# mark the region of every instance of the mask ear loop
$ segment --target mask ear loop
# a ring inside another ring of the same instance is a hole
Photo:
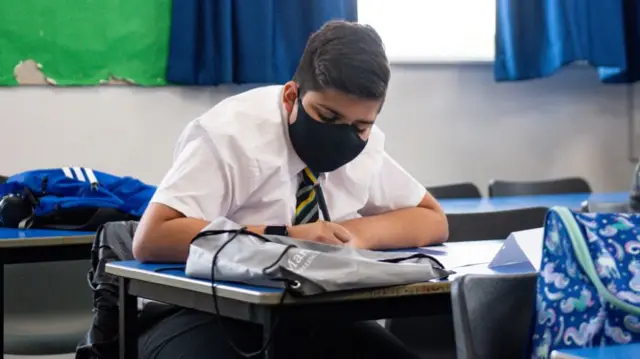
[[[280,316],[275,318],[272,332],[264,345],[259,350],[252,352],[246,352],[242,350],[236,345],[228,334],[221,318],[217,295],[215,285],[215,267],[219,255],[224,247],[225,247],[234,240],[241,234],[250,235],[267,241],[271,241],[265,237],[253,232],[248,231],[246,227],[236,230],[218,230],[204,231],[198,234],[192,241],[204,236],[213,235],[217,235],[227,233],[233,233],[232,237],[223,243],[213,256],[211,270],[211,276],[212,298],[215,312],[216,320],[227,342],[231,348],[243,357],[250,358],[262,355],[269,347],[273,340],[273,334],[278,327]],[[290,288],[298,288],[301,284],[296,281],[286,281],[283,293],[277,306],[281,307]],[[263,274],[278,264],[291,248],[296,248],[292,245],[288,245],[273,263],[262,269]]]

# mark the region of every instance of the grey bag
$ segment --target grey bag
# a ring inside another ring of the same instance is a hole
[[[362,250],[346,246],[337,246],[273,235],[262,236],[245,230],[240,226],[225,218],[219,218],[210,224],[192,241],[185,269],[187,275],[198,278],[220,280],[272,287],[287,288],[289,293],[300,295],[313,295],[328,292],[399,285],[445,278],[453,272],[448,271],[434,258],[421,253],[399,252],[383,252]],[[212,265],[215,256],[215,270],[212,274]]]

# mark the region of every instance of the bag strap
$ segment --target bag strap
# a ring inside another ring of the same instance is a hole
[[[618,308],[634,315],[640,315],[640,306],[635,306],[620,299],[615,294],[608,290],[597,273],[592,257],[588,248],[583,234],[572,212],[567,207],[553,207],[549,210],[557,213],[568,232],[578,262],[588,278],[594,285],[598,293],[608,302]]]
[[[138,217],[130,215],[115,208],[103,207],[97,208],[86,207],[75,209],[63,209],[50,215],[32,218],[34,223],[33,228],[41,228],[61,230],[90,231],[94,231],[106,223],[111,222],[139,220]],[[90,211],[95,210],[86,223],[72,224],[64,223],[64,217],[74,217],[75,211]],[[62,217],[62,219],[56,218],[57,217]]]

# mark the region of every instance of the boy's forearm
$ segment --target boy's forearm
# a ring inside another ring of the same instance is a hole
[[[192,240],[209,222],[204,220],[192,218],[177,218],[166,221],[157,223],[149,223],[141,222],[133,242],[133,252],[136,259],[143,262],[179,262],[184,263],[188,256],[189,250],[189,246]]]
[[[193,218],[178,218],[158,223],[141,223],[133,243],[133,251],[136,259],[143,262],[159,262],[182,263],[186,262],[189,252],[189,246],[194,237],[204,229],[210,222],[205,220]],[[247,230],[264,235],[264,226],[247,226]]]
[[[416,207],[396,210],[382,214],[348,220],[340,224],[353,233],[357,239],[356,247],[370,249],[379,249],[402,248],[419,247],[446,242],[448,235],[448,227],[446,217],[442,212],[425,208]]]

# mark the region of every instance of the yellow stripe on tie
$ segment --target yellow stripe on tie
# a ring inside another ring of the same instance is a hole
[[[314,185],[317,183],[317,179],[315,175],[311,172],[309,168],[308,167],[304,169],[305,174],[307,174],[308,178],[311,180]]]
[[[315,189],[310,190],[310,194],[305,200],[300,203],[296,209],[296,216],[300,214],[300,213],[306,206],[308,204],[315,199]]]

